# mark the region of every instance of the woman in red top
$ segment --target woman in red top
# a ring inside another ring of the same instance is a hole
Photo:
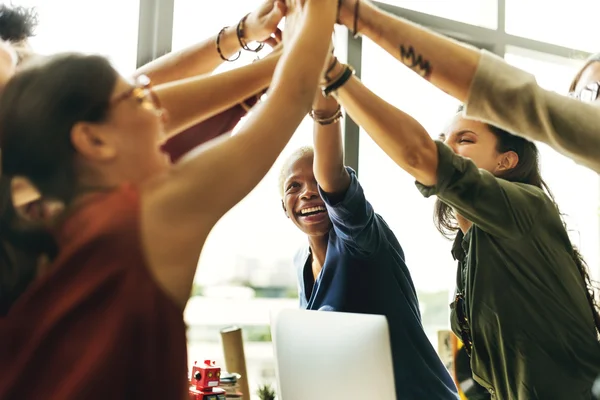
[[[211,37],[181,50],[167,54],[139,68],[134,75],[148,75],[154,86],[213,72],[223,62],[236,60],[242,50],[254,51],[262,48],[266,43],[272,48],[281,38],[281,33],[277,27],[283,16],[283,8],[276,6],[277,0],[264,0],[255,10],[240,19],[238,23],[215,32]],[[3,9],[4,14],[0,17],[8,20],[0,28],[0,36],[8,42],[0,42],[0,87],[3,87],[20,63],[27,63],[35,54],[27,44],[26,38],[35,27],[36,15],[30,10],[16,7],[16,9]],[[253,92],[251,97],[232,107],[181,132],[176,132],[162,143],[162,149],[175,162],[182,156],[200,144],[232,129],[246,112],[257,101],[257,97]],[[0,316],[5,315],[6,311],[31,280],[37,262],[36,258],[15,248],[0,235],[0,259],[3,266],[0,270]],[[6,206],[12,189],[13,202],[20,212],[34,218],[43,218],[48,212],[48,208],[40,199],[39,193],[24,179],[0,179],[0,216],[5,212],[12,212],[11,208]],[[272,76],[272,69],[264,71],[264,77]],[[219,52],[214,46],[219,38]],[[247,91],[245,87],[239,87],[241,93]],[[260,42],[259,46],[244,43]]]
[[[216,222],[261,180],[310,108],[325,62],[333,27],[336,17],[337,0],[309,0],[302,4],[288,4],[287,44],[275,71],[267,100],[256,109],[239,133],[209,147],[195,157],[172,167],[157,146],[160,137],[171,131],[177,132],[198,122],[198,108],[204,111],[202,118],[215,114],[266,86],[263,70],[272,68],[278,57],[270,57],[243,68],[211,77],[193,78],[160,86],[153,92],[142,78],[133,85],[119,76],[106,60],[97,56],[59,55],[18,72],[5,89],[0,102],[0,146],[3,150],[2,171],[9,177],[24,176],[36,186],[46,201],[64,205],[65,209],[50,225],[52,236],[44,225],[37,227],[16,217],[2,221],[2,228],[15,244],[41,256],[35,280],[26,288],[0,322],[0,398],[95,399],[183,399],[186,392],[186,363],[185,330],[182,311],[188,298],[202,244]],[[169,112],[169,119],[156,104],[158,98]],[[239,86],[248,90],[242,94],[232,95]]]

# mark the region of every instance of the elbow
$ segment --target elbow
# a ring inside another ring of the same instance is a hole
[[[404,155],[403,157],[406,165],[411,168],[418,168],[434,164],[437,164],[438,152],[435,142],[427,135],[420,140],[415,141],[412,145],[404,147]]]
[[[403,154],[404,167],[417,181],[426,186],[434,186],[437,182],[438,151],[434,141],[429,140],[428,143],[411,148],[407,148],[404,155]]]
[[[425,162],[424,161],[426,158],[419,152],[415,151],[412,149],[407,149],[403,157],[404,161],[404,163],[408,168],[413,169],[417,169],[422,166]]]
[[[330,196],[336,197],[343,196],[349,188],[351,182],[351,178],[344,166],[341,170],[333,169],[329,171],[323,171],[315,170],[315,177],[322,190]]]

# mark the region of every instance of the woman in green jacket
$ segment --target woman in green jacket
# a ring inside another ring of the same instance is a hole
[[[493,399],[527,400],[570,399],[590,400],[592,386],[600,365],[600,316],[594,300],[584,262],[571,243],[560,214],[540,175],[537,148],[533,143],[493,126],[465,118],[459,112],[444,133],[442,141],[434,141],[417,121],[378,97],[348,72],[348,66],[338,63],[329,73],[323,89],[334,95],[350,115],[396,163],[416,179],[419,190],[427,197],[436,195],[441,203],[437,210],[438,225],[442,231],[456,236],[452,253],[458,261],[456,298],[452,305],[452,328],[471,351],[471,365],[475,380],[489,391]]]

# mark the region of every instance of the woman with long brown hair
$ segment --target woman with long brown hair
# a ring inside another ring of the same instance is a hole
[[[240,18],[237,24],[226,26],[207,39],[179,51],[167,54],[139,68],[133,75],[147,75],[154,86],[213,72],[215,68],[223,63],[236,61],[241,51],[259,51],[266,45],[274,48],[281,39],[281,31],[277,28],[285,10],[277,0],[264,0],[256,9]],[[161,139],[161,148],[174,162],[195,147],[232,129],[239,120],[258,100],[258,96],[249,92],[243,85],[235,89],[253,95],[240,103],[181,132],[170,131],[170,136]],[[2,43],[6,50],[4,54],[9,65],[2,69],[7,74],[6,81],[12,76],[17,68],[37,56],[26,40],[32,35],[37,23],[37,15],[34,10],[21,7],[11,8],[2,5],[0,19],[0,35],[6,42]],[[3,266],[0,270],[0,315],[4,315],[16,297],[30,281],[34,268],[23,268],[27,265],[35,266],[38,259],[16,248],[0,234],[0,257],[3,261]],[[39,193],[25,179],[0,177],[0,214],[13,213],[12,202],[21,214],[37,219],[46,217],[50,210],[47,203],[41,201]],[[270,80],[272,69],[263,69],[263,76],[258,81]],[[247,79],[257,81],[250,73]],[[278,57],[279,51],[275,51],[271,56]],[[202,104],[197,113],[204,113]],[[0,78],[0,87],[5,86]]]
[[[46,201],[65,208],[51,220],[36,225],[16,215],[2,221],[2,228],[15,246],[40,256],[33,280],[14,301],[0,323],[1,398],[30,398],[41,395],[51,399],[79,398],[94,399],[183,399],[186,391],[186,362],[185,329],[182,312],[187,301],[202,245],[215,223],[262,179],[311,106],[330,45],[322,39],[331,35],[336,16],[337,0],[309,1],[288,4],[289,21],[282,57],[269,57],[241,69],[209,77],[191,78],[151,88],[143,76],[132,82],[120,77],[103,57],[70,54],[52,57],[22,69],[9,81],[0,100],[0,141],[3,176],[24,177],[34,184]],[[263,73],[277,65],[266,101],[258,107],[238,134],[206,148],[195,157],[172,167],[158,147],[159,138],[170,131],[177,132],[225,109],[267,86],[271,80]]]

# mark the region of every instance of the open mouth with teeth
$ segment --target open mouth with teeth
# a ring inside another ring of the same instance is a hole
[[[324,213],[327,211],[325,207],[321,206],[317,206],[315,207],[311,207],[302,209],[298,214],[299,216],[303,217],[307,217],[316,215]]]

